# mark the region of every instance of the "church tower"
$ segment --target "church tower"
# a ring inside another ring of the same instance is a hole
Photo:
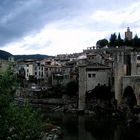
[[[127,27],[127,31],[125,33],[125,39],[130,40],[132,39],[132,32],[131,32],[129,27]]]

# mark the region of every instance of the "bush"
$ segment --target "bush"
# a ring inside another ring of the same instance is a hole
[[[27,140],[25,139],[35,140],[39,139],[39,138],[41,134],[41,120],[37,112],[33,111],[26,103],[23,107],[16,106],[16,105],[12,103],[9,107],[6,113],[6,120],[8,120],[8,128],[9,126],[8,133],[9,137],[16,136],[16,139],[22,139]]]
[[[7,139],[12,140],[38,140],[41,134],[41,119],[38,112],[34,111],[31,107],[28,106],[28,104],[24,104],[22,107],[15,104],[14,101],[13,94],[16,88],[16,79],[11,75],[8,72],[3,75],[2,76],[0,80],[0,139],[7,140]]]

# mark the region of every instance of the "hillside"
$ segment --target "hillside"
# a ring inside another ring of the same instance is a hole
[[[6,51],[0,50],[0,59],[8,60],[9,57],[14,55],[12,55],[12,54]]]
[[[38,54],[34,54],[32,55],[14,55],[15,59],[16,60],[20,60],[33,59],[40,59],[38,60],[43,59],[50,57],[51,56]]]
[[[29,55],[13,55],[10,53],[6,51],[2,50],[0,50],[0,59],[8,60],[9,57],[12,56],[16,59],[14,60],[19,60],[32,59],[39,59],[39,60],[47,58],[52,57],[52,56],[37,54]]]

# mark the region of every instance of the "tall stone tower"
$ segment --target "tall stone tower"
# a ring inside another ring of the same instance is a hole
[[[131,52],[131,75],[137,75],[137,52]]]
[[[139,73],[139,69],[137,63],[137,54],[138,56],[137,52],[132,52],[130,50],[128,51],[127,51],[123,52],[125,51],[118,52],[115,54],[114,69],[114,81],[115,79],[114,84],[115,94],[115,98],[118,102],[119,105],[122,99],[124,88],[126,88],[126,86],[132,86],[132,89],[133,87],[136,94],[138,93],[139,95],[139,85],[140,77],[138,71]],[[139,104],[139,99],[137,101]]]
[[[127,31],[125,33],[125,39],[130,40],[132,39],[132,32],[131,32],[129,27],[127,27]]]
[[[114,82],[115,86],[114,84],[115,93],[115,98],[118,102],[118,104],[119,104],[122,98],[122,89],[121,91],[122,87],[121,89],[122,85],[121,86],[122,82],[121,81],[122,75],[123,77],[125,72],[124,71],[124,52],[117,52],[115,55],[114,71],[115,75],[114,79],[115,81],[114,80],[115,84]]]
[[[86,86],[86,79],[87,81],[86,76],[86,65],[80,65],[79,68],[79,100],[78,107],[79,111],[83,111],[85,108],[85,100]]]

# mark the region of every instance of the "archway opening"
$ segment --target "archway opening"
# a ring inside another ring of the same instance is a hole
[[[134,93],[134,89],[130,86],[127,86],[125,89],[123,94],[123,98],[125,102],[131,110],[132,109],[133,109],[134,106],[137,105],[136,97]]]

